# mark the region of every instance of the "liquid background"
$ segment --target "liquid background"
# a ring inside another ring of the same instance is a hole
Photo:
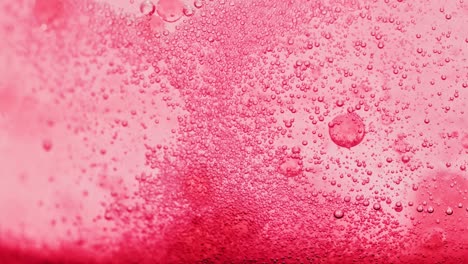
[[[463,263],[467,258],[467,163],[468,141],[467,112],[468,62],[468,7],[465,1],[241,1],[151,2],[155,9],[140,6],[143,2],[118,1],[112,2],[40,0],[36,1],[1,1],[0,97],[0,230],[1,258],[7,263],[71,262],[172,263],[212,262],[361,263]]]

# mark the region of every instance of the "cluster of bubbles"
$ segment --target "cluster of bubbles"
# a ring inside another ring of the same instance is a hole
[[[465,157],[468,152],[468,130],[456,120],[466,120],[467,71],[459,57],[468,55],[467,43],[449,23],[446,27],[436,25],[462,20],[463,14],[446,13],[427,28],[425,22],[435,11],[420,0],[411,5],[408,1],[205,1],[145,0],[138,3],[140,14],[133,16],[119,13],[108,6],[91,1],[70,8],[71,1],[54,0],[58,4],[37,0],[32,9],[35,16],[48,30],[32,31],[28,40],[39,51],[21,54],[35,67],[47,86],[31,89],[38,93],[46,93],[64,112],[61,121],[67,132],[83,140],[81,144],[92,161],[86,160],[76,166],[86,172],[104,163],[97,187],[108,190],[110,198],[102,202],[105,212],[92,221],[105,225],[105,237],[93,246],[124,262],[160,263],[277,262],[289,263],[358,260],[362,263],[420,261],[432,257],[440,261],[460,261],[466,256],[455,248],[466,249],[467,239],[457,237],[456,230],[467,231],[468,211],[461,206],[468,194]],[[55,141],[42,139],[42,148],[50,155],[57,151]],[[49,68],[49,63],[73,62],[73,69]],[[442,127],[448,119],[454,127]],[[128,180],[111,180],[119,175]],[[448,242],[452,249],[441,251]],[[456,5],[467,8],[460,0]]]

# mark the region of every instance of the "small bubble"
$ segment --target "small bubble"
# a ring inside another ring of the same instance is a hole
[[[298,154],[302,151],[301,150],[300,147],[296,146],[294,146],[291,151],[293,152],[291,153]]]
[[[403,209],[402,203],[401,202],[397,202],[395,205],[395,208],[394,208],[396,212],[401,212]]]
[[[431,206],[430,206],[425,210],[429,213],[433,213],[434,212],[434,208]]]
[[[446,210],[446,214],[448,215],[452,215],[453,213],[453,209],[450,207],[449,206]]]
[[[415,209],[419,212],[423,212],[424,209],[422,205],[420,205]]]
[[[344,201],[346,202],[350,202],[351,201],[351,197],[350,196],[346,196],[345,198],[344,196]]]
[[[340,219],[344,217],[344,213],[343,211],[338,209],[338,211],[337,209],[334,213],[334,216],[335,218]]]
[[[403,163],[408,163],[410,161],[410,157],[406,155],[403,155],[401,159]]]
[[[462,208],[463,207],[462,203],[459,203],[458,206],[458,208]]]
[[[110,211],[106,211],[104,215],[104,217],[107,221],[111,221],[113,218],[112,213]]]
[[[183,9],[183,14],[188,17],[190,17],[194,15],[195,11],[193,8],[186,6]]]
[[[381,205],[378,203],[374,203],[373,205],[373,209],[376,210],[380,210],[381,209]]]
[[[203,6],[203,2],[200,0],[195,0],[194,2],[194,6],[197,8],[201,8]]]
[[[391,204],[392,202],[392,200],[390,198],[386,198],[385,201],[387,204]]]
[[[43,149],[47,152],[51,151],[52,147],[52,142],[49,140],[44,140],[42,143],[42,145]]]
[[[152,16],[155,12],[155,5],[149,0],[144,0],[140,5],[140,12],[144,15],[148,16]]]

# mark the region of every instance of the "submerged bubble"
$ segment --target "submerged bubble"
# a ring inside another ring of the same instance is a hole
[[[278,168],[279,173],[280,173],[288,177],[293,177],[299,175],[302,171],[303,170],[302,161],[299,159],[287,158],[283,160]]]
[[[176,0],[160,0],[157,4],[156,11],[157,13],[164,21],[169,22],[175,22],[179,20],[184,14],[184,5],[180,2]]]
[[[434,208],[431,206],[430,206],[426,209],[428,213],[433,213],[434,212]]]
[[[195,0],[194,2],[194,6],[197,8],[201,8],[203,5],[202,1],[200,0]]]
[[[140,5],[140,11],[143,15],[148,16],[150,16],[154,14],[155,10],[155,6],[152,1],[148,0],[144,0]]]
[[[186,6],[183,9],[183,14],[188,17],[190,17],[194,15],[195,11],[192,7]]]
[[[373,209],[376,210],[380,210],[381,208],[381,207],[380,203],[374,203],[373,205]]]
[[[342,147],[349,148],[353,147],[359,144],[363,140],[365,133],[365,127],[363,121],[360,116],[353,112],[353,113],[342,114],[335,117],[329,124],[329,133],[330,137],[335,144]]]
[[[47,152],[51,151],[52,147],[52,143],[51,140],[46,139],[46,140],[43,141],[42,144],[43,149]]]
[[[422,205],[419,205],[416,210],[419,212],[423,212],[424,209]]]
[[[394,208],[396,212],[401,212],[403,209],[402,203],[401,202],[397,202],[395,205],[395,208]]]
[[[335,218],[340,219],[344,217],[344,213],[343,211],[338,209],[338,211],[337,209],[334,213],[334,216]]]
[[[450,207],[449,206],[446,210],[446,214],[448,215],[452,215],[453,213],[453,209]]]
[[[410,161],[410,157],[406,155],[403,155],[401,159],[403,163],[408,163]]]

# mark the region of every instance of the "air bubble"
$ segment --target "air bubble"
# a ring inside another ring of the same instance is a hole
[[[342,114],[335,117],[329,124],[329,134],[333,142],[337,145],[348,149],[357,145],[363,140],[365,133],[365,127],[363,122],[360,116],[353,112],[352,113]]]
[[[152,16],[155,12],[155,6],[152,1],[148,0],[144,0],[140,5],[140,11],[143,15],[148,16]]]
[[[299,175],[302,171],[303,170],[302,165],[302,161],[299,159],[287,158],[283,160],[278,168],[278,172],[288,177],[293,177]]]
[[[449,206],[446,210],[446,214],[448,215],[452,215],[453,213],[453,209],[450,207]]]
[[[156,11],[157,13],[161,18],[163,20],[170,23],[178,21],[184,14],[184,5],[181,3],[175,0],[160,0],[157,4]]]
[[[373,209],[376,210],[380,210],[381,209],[381,205],[378,203],[374,203],[373,205]]]
[[[401,202],[397,202],[395,205],[395,208],[394,208],[396,212],[401,212],[403,209],[402,203]]]
[[[51,141],[47,139],[48,140],[44,140],[42,143],[42,145],[43,149],[47,152],[50,152],[52,148],[52,143]]]
[[[194,15],[195,11],[193,8],[186,6],[183,9],[183,14],[188,17],[190,17]]]
[[[337,210],[334,212],[334,216],[336,219],[340,219],[344,217],[344,212],[341,210]]]
[[[197,8],[201,8],[203,6],[203,2],[200,0],[195,0],[194,2],[194,6]]]
[[[410,161],[410,157],[406,155],[403,155],[401,159],[403,163],[408,163]]]

